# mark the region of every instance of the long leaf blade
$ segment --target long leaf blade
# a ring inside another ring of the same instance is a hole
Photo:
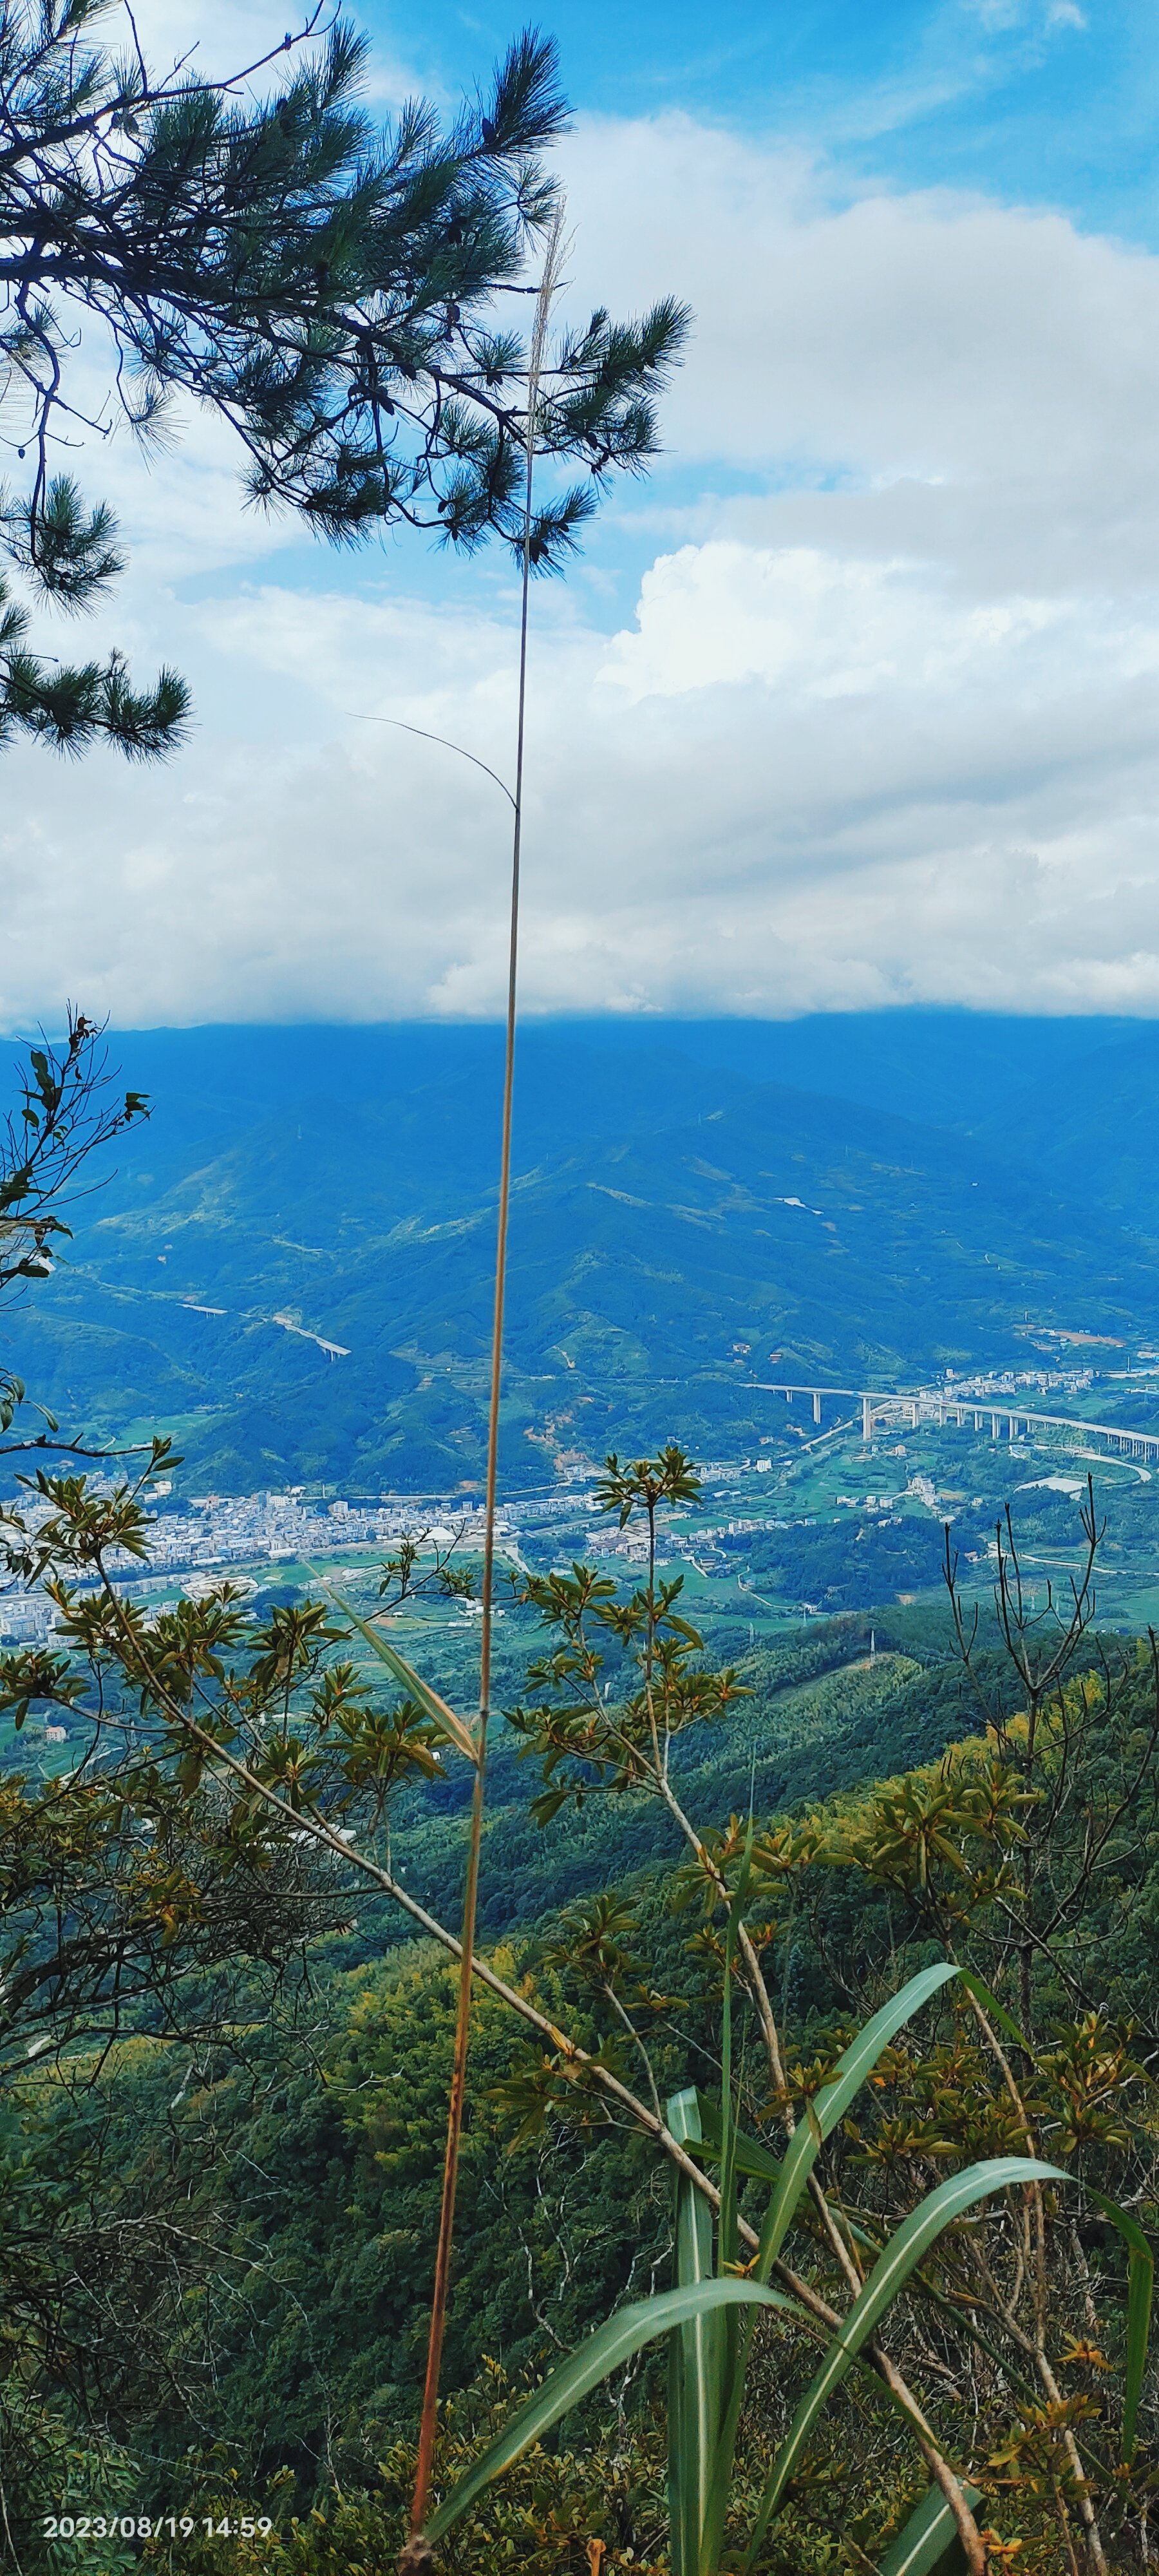
[[[1122,2458],[1128,2465],[1133,2455],[1139,2406],[1148,2351],[1155,2269],[1153,2249],[1138,2222],[1114,2200],[1087,2185],[1086,2192],[1116,2228],[1128,2247],[1128,2306],[1126,2372],[1122,2442]]]
[[[700,2518],[695,2576],[715,2576],[723,2539],[749,2349],[748,2336],[741,2329],[755,2325],[756,2311],[750,2310],[746,2319],[735,2313],[719,2319],[721,2349],[714,2438],[704,2464],[706,2480]],[[722,2274],[736,2263],[739,2251],[739,2212],[737,2182],[737,2125],[732,2078],[732,2004],[734,1967],[743,1912],[748,1897],[755,1826],[751,1806],[738,1883],[728,1910],[724,1964],[724,2000],[721,2064],[720,2200],[718,2226],[718,2271]]]
[[[406,1661],[392,1644],[364,1619],[332,1585],[326,1584],[339,1606],[376,1655],[417,1702],[434,1725],[475,1766],[478,1762],[478,1749],[474,1738],[464,1723]],[[318,1574],[317,1579],[324,1584],[327,1579]]]
[[[977,2163],[938,2186],[896,2230],[830,2344],[814,2379],[801,2403],[768,2480],[745,2563],[746,2569],[752,2566],[770,2520],[778,2506],[816,2422],[857,2355],[936,2238],[968,2208],[997,2191],[1039,2180],[1070,2181],[1063,2170],[1033,2158],[1007,2157]]]
[[[781,2163],[759,2142],[738,2129],[736,2139],[737,2172],[775,2184],[780,2179]],[[702,2150],[706,2163],[720,2156],[720,2109],[712,2096],[698,2090],[697,2099],[701,2122]],[[1000,2352],[980,2329],[975,2318],[971,2328],[972,2338],[1014,2385],[1020,2387],[1029,2398],[1034,2398],[1030,2382],[1022,2377],[1007,2352]],[[860,2249],[874,2258],[882,2251],[881,2238],[844,2210],[841,2222]],[[923,2294],[955,2322],[961,2322],[957,2309],[923,2274],[917,2282]]]
[[[780,2180],[782,2160],[776,2157],[759,2141],[737,2127],[734,2132],[734,2154],[736,2171],[747,2176],[765,2180],[774,2185]],[[704,2155],[710,2160],[719,2159],[722,2143],[722,2124],[720,2106],[711,2095],[698,2090],[697,2098]]]
[[[486,2488],[604,2379],[650,2341],[683,2326],[702,2313],[750,2304],[781,2308],[804,2318],[804,2314],[788,2296],[750,2281],[729,2277],[710,2279],[655,2295],[618,2310],[554,2371],[463,2476],[428,2524],[426,2536],[432,2542],[440,2541]]]
[[[670,2401],[668,2439],[670,2534],[673,2576],[697,2576],[723,2398],[722,2312],[709,2310],[684,2325],[670,2337]],[[687,2285],[713,2276],[713,2236],[711,2212],[705,2199],[684,2174],[678,2173],[676,2187],[676,2264],[678,2285]],[[687,2146],[700,2146],[701,2132],[698,2097],[691,2087],[667,2102],[666,2117],[671,2134]]]
[[[767,2211],[754,2269],[757,2279],[767,2280],[822,2144],[844,2114],[894,2034],[960,1971],[953,1963],[940,1963],[916,1975],[868,2021],[839,2060],[833,2079],[817,2096],[798,2125],[783,2162],[780,2179]]]
[[[991,2020],[1005,2035],[1032,2055],[1030,2044],[1025,2038],[1018,2023],[977,1972],[963,1967],[960,1972],[962,1983]]]
[[[739,2246],[735,2156],[736,2126],[732,2084],[732,2014],[733,1974],[741,1920],[748,1893],[755,1822],[750,1815],[738,1884],[728,1910],[725,1946],[722,2030],[721,2141],[720,2203],[718,2226],[720,2269],[736,2261]]]
[[[892,2544],[881,2564],[879,2576],[959,2576],[965,2564],[954,2518],[940,2488],[932,2485]],[[981,2492],[963,2480],[963,2493],[971,2511],[981,2500]]]

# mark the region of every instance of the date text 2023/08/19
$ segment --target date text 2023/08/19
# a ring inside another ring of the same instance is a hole
[[[43,2519],[42,2535],[46,2540],[62,2542],[109,2538],[140,2539],[191,2537],[197,2529],[212,2537],[265,2538],[274,2527],[269,2517],[231,2516],[149,2515],[117,2510],[110,2513],[49,2515]]]

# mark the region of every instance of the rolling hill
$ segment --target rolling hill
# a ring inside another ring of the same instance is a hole
[[[512,1231],[506,1476],[541,1482],[556,1454],[652,1441],[675,1430],[702,1454],[756,1437],[772,1403],[759,1382],[773,1376],[886,1387],[935,1372],[1025,1359],[1027,1323],[1113,1334],[1159,1330],[1159,1290],[1144,1219],[1159,1227],[1159,1161],[1141,1108],[1129,1143],[1140,1178],[1130,1208],[1116,1206],[1104,1168],[1126,1082],[1140,1104],[1159,1073],[1159,1036],[1098,1022],[971,1021],[966,1014],[890,1013],[837,1022],[531,1025],[521,1040]],[[501,1037],[492,1027],[126,1032],[115,1045],[128,1078],[153,1092],[157,1110],[105,1188],[78,1207],[70,1265],[7,1316],[5,1358],[67,1423],[121,1434],[153,1424],[175,1431],[198,1479],[228,1490],[319,1479],[361,1489],[442,1489],[480,1476],[495,1208]]]

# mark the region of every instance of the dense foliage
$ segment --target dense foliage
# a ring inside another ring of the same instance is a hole
[[[1099,2192],[1147,2223],[1155,2200],[1156,1677],[1149,1652],[1099,1642],[1084,1585],[1067,1623],[1022,1612],[1011,1559],[985,1641],[963,1620],[957,1666],[866,1655],[854,1622],[785,1646],[782,1673],[708,1670],[669,1578],[651,1574],[626,1595],[585,1568],[526,1584],[546,1627],[515,1729],[539,1760],[543,1849],[595,1813],[656,1811],[669,1839],[648,1867],[540,1912],[482,1960],[448,2370],[456,2388],[439,2478],[475,2454],[521,2385],[606,2312],[667,2282],[674,2141],[662,2106],[683,2086],[719,2103],[723,1978],[733,2015],[731,2100],[748,2136],[778,2155],[865,2015],[938,1956],[969,1963],[982,1983],[949,1989],[887,2047],[820,2154],[785,2275],[818,2322],[838,2318],[880,2240],[942,2180],[987,2157],[1039,2153],[1074,2183],[1001,2196],[931,2248],[872,2362],[846,2381],[784,2495],[759,2559],[768,2570],[874,2566],[927,2479],[887,2386],[918,2393],[929,2455],[978,2505],[979,2548],[1042,2571],[1143,2563],[1155,2456],[1149,2386],[1129,2470],[1120,2463],[1127,2326],[1124,2254]],[[143,1620],[101,1571],[113,1540],[146,1542],[144,1489],[102,1495],[41,1473],[53,1516],[34,1533],[7,1524],[13,1559],[52,1567],[67,1625],[64,1650],[2,1659],[8,1707],[66,1714],[78,1767],[58,1782],[8,1781],[23,1864],[4,1884],[13,2046],[7,2090],[5,2402],[13,2532],[33,2530],[70,2443],[167,2507],[272,2514],[264,2567],[380,2566],[399,2539],[423,2332],[454,2005],[453,1940],[414,1892],[408,1838],[418,1771],[460,1768],[453,1710],[396,1656],[389,1607],[414,1568],[387,1570],[386,1624],[353,1631],[318,1603],[253,1615],[224,1595]],[[668,2566],[660,2384],[644,2356],[446,2537],[447,2568]],[[955,1707],[958,1747],[881,1787],[799,1798],[795,1814],[709,1810],[693,1749],[701,1732],[754,1780],[756,1694],[807,1721],[861,1705],[863,1780],[887,1769],[872,1734],[899,1689]],[[740,2533],[814,2360],[775,2316],[755,2334],[727,2531]],[[609,1461],[605,1502],[650,1524],[689,1464],[674,1450],[649,1464]],[[146,2551],[173,2566],[246,2564],[199,2524],[196,2559],[161,2532]],[[388,1947],[398,1908],[429,1935],[417,1949]],[[740,2191],[741,2246],[762,2188],[753,2174]],[[853,2498],[838,2464],[852,2442],[863,2474]]]

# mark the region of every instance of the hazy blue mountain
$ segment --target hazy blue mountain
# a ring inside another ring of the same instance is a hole
[[[754,1080],[832,1095],[909,1118],[969,1131],[1032,1086],[1048,1092],[1061,1081],[1069,1083],[1081,1062],[1118,1039],[1138,1035],[1139,1022],[1102,1018],[1030,1019],[954,1009],[912,1008],[873,1012],[813,1014],[787,1023],[719,1020],[620,1023],[615,1032],[619,1045],[649,1047],[661,1037],[697,1062],[735,1070]]]
[[[551,1115],[577,1049],[602,1059],[671,1050],[689,1066],[732,1072],[750,1083],[776,1083],[967,1131],[995,1119],[1000,1130],[1012,1104],[1071,1082],[1080,1064],[1121,1047],[1147,1047],[1153,1033],[1138,1022],[1104,1017],[1033,1019],[958,1010],[909,1009],[811,1015],[792,1021],[617,1019],[530,1021],[520,1033],[520,1120],[533,1122],[541,1068],[551,1090]],[[404,1023],[387,1026],[239,1026],[119,1032],[111,1044],[128,1077],[152,1094],[157,1105],[139,1166],[172,1179],[187,1167],[188,1154],[220,1149],[237,1129],[304,1097],[338,1095],[353,1102],[390,1099],[466,1072],[483,1085],[481,1146],[491,1150],[484,1128],[488,1086],[498,1116],[502,1034],[492,1025]]]
[[[1062,1085],[1042,1074],[976,1122],[975,1133],[992,1149],[1019,1167],[1031,1165],[1078,1203],[1109,1212],[1123,1226],[1159,1240],[1159,1028],[1135,1025],[1130,1034],[1086,1054]]]
[[[1028,1322],[1112,1333],[1159,1329],[1159,1286],[1142,1243],[1089,1189],[1098,1101],[1142,1097],[1159,1043],[1118,1023],[1017,1021],[905,1012],[789,1023],[533,1023],[521,1036],[512,1228],[507,1475],[542,1480],[552,1452],[682,1435],[702,1451],[754,1438],[772,1415],[765,1377],[872,1386],[1025,1355]],[[7,1316],[5,1356],[70,1425],[174,1427],[199,1480],[239,1488],[307,1479],[434,1489],[479,1477],[490,1313],[501,1052],[497,1029],[417,1027],[126,1033],[115,1045],[127,1079],[153,1092],[158,1106],[105,1190],[79,1208],[73,1266]],[[1073,1129],[1085,1158],[1080,1171],[1056,1141]],[[1140,1116],[1131,1150],[1144,1166],[1149,1139]]]

